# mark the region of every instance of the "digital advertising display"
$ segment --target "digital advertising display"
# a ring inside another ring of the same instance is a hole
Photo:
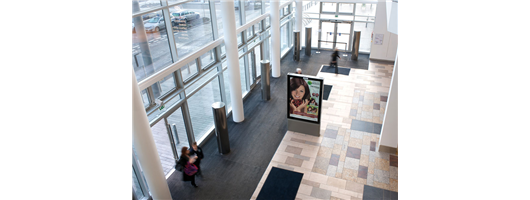
[[[321,78],[299,74],[288,74],[288,90],[288,99],[288,118],[300,120],[320,124],[321,108],[322,96],[321,94],[323,90],[323,79]]]

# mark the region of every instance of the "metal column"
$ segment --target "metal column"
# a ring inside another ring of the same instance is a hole
[[[310,26],[306,27],[305,28],[305,40],[306,38],[305,43],[305,54],[306,56],[310,56],[311,54],[311,39],[312,27],[308,27]]]
[[[300,30],[299,32],[298,30],[293,32],[294,43],[294,47],[293,58],[295,61],[299,61],[300,59]]]
[[[221,154],[226,154],[230,152],[230,148],[228,130],[226,116],[225,104],[222,102],[216,102],[212,104],[212,109],[214,117],[215,130],[215,134],[217,138],[217,141],[220,155]]]
[[[270,100],[270,64],[269,60],[263,60],[259,63],[261,63],[261,84],[262,96],[262,100],[266,101]]]
[[[361,32],[359,31],[354,31],[354,37],[352,51],[352,60],[356,60],[358,59],[359,51],[360,40]]]

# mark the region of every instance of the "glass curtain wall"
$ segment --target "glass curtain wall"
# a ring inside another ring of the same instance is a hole
[[[169,66],[178,65],[182,67],[158,80],[152,85],[141,90],[142,97],[165,175],[174,172],[175,157],[181,155],[180,149],[194,141],[200,142],[214,130],[212,113],[210,108],[212,103],[221,101],[226,104],[228,116],[231,112],[231,104],[229,82],[230,78],[227,71],[224,43],[213,47],[208,45],[223,36],[222,14],[219,1],[192,1],[184,2],[177,0],[172,0],[155,3],[146,3],[142,0],[132,0],[133,4],[132,35],[132,57],[133,69],[140,84],[144,81],[151,80],[154,73],[166,70]],[[238,34],[241,86],[244,99],[260,79],[260,62],[262,58],[270,58],[270,50],[266,45],[262,48],[263,42],[270,43],[270,19],[268,18],[249,25],[250,28]],[[234,9],[237,27],[241,26],[262,15],[271,4],[267,1],[246,1],[242,3],[235,1]],[[288,18],[284,28],[284,39],[290,48],[293,40],[288,37],[292,30],[292,25],[294,18]],[[149,189],[139,187],[138,178],[133,184],[133,189],[139,198],[142,191]],[[192,61],[184,64],[183,58],[193,56]],[[154,8],[160,9],[153,12],[146,11]],[[282,8],[288,13],[292,11]],[[199,55],[198,51],[206,52]],[[175,155],[173,149],[177,149]]]

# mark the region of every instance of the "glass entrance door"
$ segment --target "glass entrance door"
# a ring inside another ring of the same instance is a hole
[[[340,50],[347,51],[351,45],[350,46],[351,36],[351,23],[337,23],[337,27],[336,31],[337,31],[336,35],[337,35],[335,43],[337,48]]]
[[[335,23],[327,22],[322,21],[321,28],[322,26],[321,37],[319,40],[320,45],[320,49],[329,49],[329,50],[333,49],[333,45],[335,36]]]
[[[351,21],[334,22],[332,21],[322,21],[321,23],[322,30],[320,39],[319,44],[320,42],[320,49],[324,49],[331,50],[336,47],[342,51],[348,51],[349,49],[351,38]]]

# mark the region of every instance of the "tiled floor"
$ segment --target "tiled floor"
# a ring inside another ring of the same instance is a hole
[[[373,192],[389,190],[398,193],[398,184],[397,155],[377,151],[379,140],[379,135],[384,114],[393,65],[389,64],[378,64],[371,61],[369,70],[352,69],[349,76],[321,72],[316,76],[325,77],[325,84],[334,85],[329,99],[322,104],[322,119],[320,137],[289,131],[285,135],[253,195],[252,199],[256,198],[272,166],[299,172],[304,174],[296,199],[363,199],[364,190],[367,186],[377,188],[370,191],[370,196],[365,198],[372,198]]]

